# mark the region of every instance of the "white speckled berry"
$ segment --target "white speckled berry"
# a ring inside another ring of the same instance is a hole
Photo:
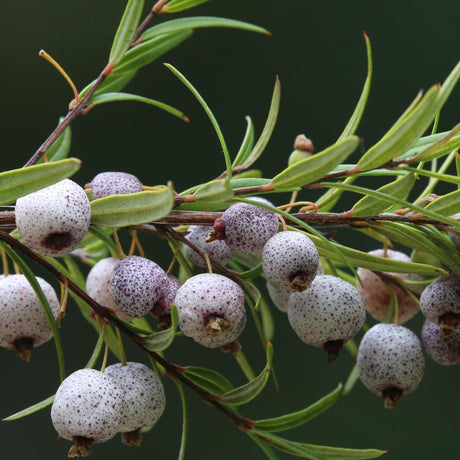
[[[226,209],[219,220],[218,225],[223,225],[225,235],[224,240],[227,245],[233,252],[248,253],[260,253],[264,245],[268,239],[278,232],[279,226],[279,221],[275,213],[269,210],[253,205],[245,203],[237,203]]]
[[[68,376],[61,384],[56,393],[51,410],[51,418],[54,427],[61,437],[76,442],[69,452],[69,456],[87,456],[93,443],[100,443],[109,440],[119,431],[124,405],[124,392],[121,385],[112,377],[94,369],[80,369]]]
[[[141,363],[129,362],[124,366],[120,363],[109,366],[105,369],[105,373],[116,379],[123,389],[125,394],[120,427],[118,431],[122,433],[131,433],[145,427],[150,427],[158,421],[164,411],[166,403],[166,399],[163,385],[153,370]],[[131,436],[125,436],[122,440],[129,445],[139,445],[140,441],[140,434],[134,434]]]
[[[454,330],[460,328],[460,278],[453,274],[446,277],[439,277],[424,289],[420,298],[420,307],[424,316],[432,322],[441,326],[441,333],[446,337],[453,334]]]
[[[426,319],[422,329],[422,340],[427,354],[436,362],[443,365],[452,365],[460,362],[460,330],[456,329],[450,337],[442,337],[440,330],[440,326]]]
[[[361,381],[371,391],[385,398],[385,407],[392,407],[405,395],[413,391],[419,384],[424,374],[425,362],[422,345],[415,333],[403,326],[389,323],[381,323],[372,327],[364,336],[360,344],[357,357],[357,368]]]
[[[357,281],[356,286],[362,297],[367,310],[373,318],[379,321],[383,321],[391,301],[391,292],[382,279],[370,270],[359,267],[357,272],[362,282]],[[399,314],[399,325],[412,318],[420,309],[419,303],[416,298],[396,286],[392,286],[395,291],[398,302]],[[410,257],[401,252],[392,250],[386,250],[386,257],[395,260],[406,262],[411,262]],[[384,273],[387,275],[395,276],[401,284],[406,279],[411,279],[411,275],[394,273]],[[381,249],[368,252],[379,257],[384,257],[385,251]]]
[[[96,175],[91,182],[85,187],[91,189],[92,195],[92,200],[94,200],[108,196],[122,194],[130,194],[140,192],[142,191],[142,184],[137,177],[131,174],[123,172],[104,172]]]
[[[188,279],[177,292],[175,301],[179,314],[179,326],[183,333],[206,347],[213,348],[224,346],[235,341],[244,329],[246,322],[246,314],[244,306],[244,294],[241,288],[233,281],[219,274],[203,273]]]
[[[91,215],[91,207],[87,196],[82,187],[68,178],[53,185],[27,195],[17,200],[15,211],[16,224],[19,232],[24,239],[31,247],[42,255],[55,257],[68,254],[78,246],[88,232]]]
[[[169,286],[169,281],[165,272],[161,267],[154,262],[146,258],[138,256],[128,256],[119,262],[113,270],[110,286],[112,296],[118,308],[133,318],[143,317],[150,313],[158,300],[167,295]]]
[[[266,286],[270,297],[274,304],[280,311],[284,312],[288,312],[288,305],[290,297],[292,293],[290,287],[286,288],[285,287],[281,288],[273,285],[270,281],[266,281]]]
[[[167,275],[169,283],[168,291],[166,296],[161,298],[155,305],[152,311],[152,315],[158,318],[159,323],[158,324],[159,328],[165,329],[171,326],[171,305],[175,303],[176,294],[182,284],[175,276],[171,275]]]
[[[43,308],[32,287],[24,275],[15,274],[7,276],[0,280],[0,345],[15,350],[21,358],[28,360],[32,349],[50,340],[53,335]],[[56,319],[60,309],[60,304],[53,287],[41,278],[35,277],[49,303],[52,313]]]
[[[326,350],[330,362],[334,360],[342,348],[344,343],[354,336],[361,328],[365,321],[366,313],[364,305],[360,295],[354,286],[338,277],[327,275],[319,275],[313,281],[310,288],[300,293],[292,293],[289,301],[288,316],[290,324],[301,340],[310,345],[322,347]]]
[[[281,287],[290,287],[293,292],[300,292],[308,288],[311,284],[317,273],[319,264],[319,255],[315,245],[308,236],[303,233],[294,231],[284,231],[276,234],[267,241],[263,249],[262,256],[262,268],[268,280]]]
[[[212,229],[211,227],[193,225],[189,227],[189,233],[185,238],[196,246],[201,250],[209,255],[213,259],[222,265],[226,265],[232,256],[232,252],[223,240],[215,240],[208,242],[206,242]],[[184,253],[188,260],[200,267],[206,268],[206,262],[200,254],[187,245],[184,245]]]

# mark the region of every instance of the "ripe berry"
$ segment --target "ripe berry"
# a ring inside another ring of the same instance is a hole
[[[205,241],[209,238],[209,234],[212,229],[206,226],[201,226],[193,225],[189,227],[189,234],[185,237],[188,240],[213,259],[222,265],[226,265],[232,255],[232,253],[228,246],[221,240],[215,240],[207,242]],[[206,263],[203,257],[197,252],[187,245],[184,245],[184,253],[188,260],[200,267],[206,268]]]
[[[163,385],[153,370],[143,364],[129,361],[126,365],[116,364],[109,366],[105,369],[105,374],[111,376],[120,384],[124,391],[124,403],[122,413],[121,422],[118,431],[122,433],[122,441],[129,446],[136,445],[140,445],[141,439],[140,433],[142,428],[150,427],[158,421],[165,409],[166,401]]]
[[[269,238],[279,231],[279,222],[275,213],[267,209],[259,207],[255,205],[244,203],[236,203],[228,208],[216,222],[214,228],[217,239],[223,239],[232,252],[249,253],[260,253],[264,245]]]
[[[55,257],[64,255],[69,253],[77,247],[83,239],[89,229],[91,213],[91,206],[84,190],[77,184],[68,178],[53,185],[27,195],[17,200],[15,211],[16,223],[19,232],[24,239],[31,247],[42,255]]]
[[[430,357],[436,362],[443,365],[452,365],[460,362],[460,330],[456,329],[451,337],[443,337],[441,334],[439,325],[436,324],[426,319],[422,329],[422,340],[425,347],[425,350]]]
[[[175,304],[175,299],[177,292],[182,285],[182,284],[175,276],[171,275],[167,275],[169,284],[166,296],[161,298],[155,305],[152,311],[152,315],[158,317],[158,327],[164,329],[170,327],[171,323],[170,308],[172,304]]]
[[[246,314],[244,306],[244,294],[241,288],[233,281],[221,275],[205,273],[190,277],[177,292],[175,301],[179,314],[179,325],[182,332],[204,346],[211,348],[222,347],[235,341],[245,327],[246,321]]]
[[[143,191],[142,184],[136,176],[123,172],[104,172],[96,175],[91,182],[92,183],[86,185],[85,188],[90,188],[92,193],[92,200],[94,200],[108,196],[122,194],[130,194]]]
[[[53,335],[43,308],[34,290],[24,275],[15,274],[4,277],[0,280],[0,346],[15,350],[22,359],[29,361],[32,349],[50,340]],[[60,304],[53,287],[41,278],[35,277],[49,303],[55,319],[60,311]]]
[[[274,304],[280,311],[284,312],[288,312],[288,305],[290,297],[292,293],[290,287],[287,288],[274,286],[270,281],[266,281],[266,286],[270,297]]]
[[[327,275],[319,275],[313,281],[310,288],[300,293],[292,293],[289,301],[288,318],[292,327],[297,334],[305,343],[318,347],[323,347],[328,354],[328,361],[332,362],[337,356],[343,347],[344,343],[354,336],[361,328],[365,321],[366,313],[364,305],[360,295],[354,286],[338,277]]]
[[[282,288],[290,287],[293,292],[301,292],[308,288],[317,274],[319,262],[319,256],[316,247],[309,237],[303,233],[295,231],[284,231],[276,234],[267,241],[263,249],[262,256],[262,269],[268,280]]]
[[[120,261],[113,270],[110,286],[112,296],[118,308],[125,313],[134,318],[143,317],[150,313],[157,301],[166,296],[169,288],[169,282],[166,274],[162,268],[154,262],[146,258],[137,256],[128,256]]]
[[[357,367],[360,378],[364,385],[371,391],[383,397],[385,401],[385,407],[391,408],[395,406],[402,396],[411,392],[418,386],[423,376],[425,364],[421,342],[412,331],[401,325],[385,323],[381,323],[372,327],[364,336],[360,344],[357,357]]]
[[[80,369],[68,376],[61,384],[56,393],[51,410],[51,417],[53,425],[61,437],[69,440],[73,440],[74,444],[69,451],[68,456],[86,457],[90,453],[93,443],[100,443],[109,440],[119,431],[124,405],[124,392],[121,385],[112,377],[94,369]]]
[[[367,310],[373,318],[379,321],[383,321],[391,302],[391,289],[395,292],[398,304],[398,312],[399,314],[398,323],[401,324],[413,317],[419,310],[419,304],[415,296],[409,293],[393,284],[387,284],[376,274],[369,269],[358,268],[357,272],[362,282],[357,281],[356,286],[362,297]],[[406,262],[410,262],[410,258],[405,254],[399,251],[378,249],[368,253],[378,256]],[[394,277],[400,284],[404,284],[404,279],[412,279],[411,275],[394,273],[383,273],[385,275]]]
[[[420,307],[424,316],[432,322],[439,325],[443,337],[448,337],[452,335],[456,329],[460,329],[460,278],[453,274],[446,277],[440,277],[436,279],[424,289],[420,298]]]

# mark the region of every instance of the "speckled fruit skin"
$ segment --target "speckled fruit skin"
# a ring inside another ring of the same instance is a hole
[[[326,342],[342,340],[344,343],[354,336],[361,328],[365,320],[366,312],[361,296],[353,285],[337,277],[328,275],[319,275],[313,281],[310,288],[300,293],[292,293],[289,301],[288,312],[288,317],[290,324],[301,340],[310,345],[322,348]]]
[[[87,196],[82,187],[67,178],[58,183],[22,197],[17,200],[15,211],[16,224],[19,232],[24,239],[31,247],[42,255],[55,257],[68,254],[78,246],[88,232],[91,215],[91,207]]]
[[[42,306],[32,287],[24,275],[15,274],[4,277],[0,280],[0,346],[15,349],[14,342],[22,338],[30,338],[33,342],[33,347],[39,346],[51,339],[53,335],[44,311]],[[38,277],[35,277],[49,303],[55,319],[60,311],[60,306],[59,301],[53,287],[44,280]]]
[[[284,312],[288,312],[288,306],[290,297],[292,293],[290,287],[286,288],[287,287],[281,288],[275,286],[268,281],[266,283],[267,290],[271,299],[274,304],[280,311]]]
[[[391,294],[382,279],[371,271],[360,267],[357,272],[362,282],[357,281],[356,286],[362,297],[367,310],[373,318],[379,321],[383,321],[387,310],[391,300]],[[420,309],[419,304],[416,299],[399,288],[394,286],[398,302],[399,312],[399,325],[412,318]],[[394,260],[410,262],[410,257],[400,251],[387,250],[387,257]],[[405,278],[410,278],[410,276],[405,274],[387,273],[387,274],[399,277],[399,281],[403,282]],[[384,249],[370,251],[369,253],[380,257],[384,257]]]
[[[218,262],[222,265],[226,265],[232,256],[232,252],[223,240],[214,240],[206,243],[206,241],[212,228],[207,226],[192,226],[189,227],[189,233],[185,238],[204,252],[208,254],[211,258]],[[188,260],[197,266],[205,268],[206,267],[206,263],[202,256],[190,247],[184,244],[184,253]]]
[[[205,273],[197,275],[188,279],[177,292],[175,300],[179,315],[179,325],[182,332],[204,346],[211,348],[222,347],[236,340],[243,330],[246,324],[246,314],[244,306],[244,294],[241,288],[233,281],[221,275]],[[228,327],[224,327],[219,331],[207,327],[210,320],[217,317],[228,323]]]
[[[361,380],[366,387],[375,394],[385,397],[385,392],[391,389],[396,389],[401,392],[401,396],[412,392],[419,384],[424,374],[425,362],[422,345],[415,333],[403,326],[389,323],[380,323],[368,330],[360,344],[357,357],[357,369]]]
[[[51,418],[54,427],[61,437],[72,441],[75,436],[83,437],[92,440],[96,443],[106,442],[118,433],[121,421],[124,404],[124,392],[120,384],[112,377],[94,369],[80,369],[68,376],[61,384],[56,393],[51,410]]]
[[[109,366],[105,369],[105,374],[111,376],[120,384],[124,391],[124,403],[122,413],[121,422],[118,431],[123,433],[135,431],[140,428],[151,426],[159,420],[165,408],[166,400],[164,389],[161,382],[153,370],[141,363],[129,362],[124,366],[120,363]]]
[[[131,174],[123,172],[114,172],[110,171],[97,174],[88,185],[87,187],[91,189],[92,195],[92,200],[94,200],[108,196],[122,194],[130,194],[140,192],[142,191],[142,184],[137,177]]]
[[[279,226],[279,221],[275,213],[269,210],[246,203],[238,203],[229,207],[221,216],[221,220],[225,228],[225,236],[224,240],[231,251],[243,253],[260,253],[264,245],[268,239],[278,232]]]
[[[134,318],[143,317],[150,313],[158,300],[167,295],[169,285],[169,281],[165,272],[159,265],[149,259],[138,256],[128,256],[120,261],[113,270],[110,286],[112,296],[118,308],[125,313]]]
[[[443,365],[453,365],[460,362],[460,330],[456,330],[452,336],[443,338],[441,334],[439,325],[436,324],[428,320],[425,320],[422,330],[422,341],[424,345],[426,353],[436,362]]]
[[[317,274],[319,262],[319,255],[315,245],[308,236],[303,233],[294,231],[284,231],[276,234],[267,241],[263,249],[262,256],[262,269],[268,280],[280,287],[291,287],[291,290],[299,292],[308,288]],[[294,283],[293,280],[295,276],[302,274],[302,283]]]

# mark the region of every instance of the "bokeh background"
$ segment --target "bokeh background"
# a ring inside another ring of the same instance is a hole
[[[420,90],[442,81],[459,59],[458,26],[460,7],[458,1],[355,1],[257,0],[245,1],[215,0],[188,12],[195,15],[216,15],[249,21],[270,29],[272,37],[227,29],[197,30],[191,39],[137,75],[126,90],[170,103],[186,112],[192,121],[189,125],[152,107],[126,102],[102,106],[74,122],[72,154],[84,162],[75,179],[83,185],[101,170],[122,170],[137,174],[143,183],[153,185],[173,180],[177,191],[213,178],[225,167],[217,138],[198,103],[160,62],[171,62],[195,84],[213,110],[222,127],[231,152],[236,152],[245,130],[245,115],[251,115],[258,133],[264,124],[276,75],[282,80],[281,114],[271,142],[258,165],[269,178],[285,166],[296,134],[304,133],[313,139],[318,151],[333,142],[341,132],[358,99],[366,74],[366,52],[362,34],[365,30],[371,39],[374,59],[374,75],[368,107],[358,132],[367,147],[379,139]],[[95,78],[106,62],[112,39],[126,2],[118,0],[43,0],[39,2],[4,2],[0,16],[0,142],[2,170],[21,167],[51,132],[72,97],[67,85],[51,66],[37,56],[42,47],[58,60],[80,88]],[[317,419],[285,435],[290,439],[319,444],[388,449],[387,459],[457,458],[460,368],[439,366],[427,358],[426,374],[418,390],[405,398],[395,410],[384,410],[382,401],[358,383],[351,394]],[[290,329],[285,316],[274,309],[276,327],[274,363],[280,387],[277,392],[271,382],[257,400],[242,409],[250,418],[263,418],[292,411],[311,403],[345,381],[354,362],[346,352],[332,365],[327,365],[323,351],[304,346]],[[5,417],[54,393],[58,384],[58,371],[52,342],[36,350],[30,363],[23,363],[10,352],[1,350],[0,417]],[[187,391],[190,413],[190,430],[186,459],[265,458],[257,446],[216,410],[202,403],[197,396]],[[1,458],[35,460],[65,458],[70,443],[58,440],[46,409],[21,421],[0,424]],[[181,410],[176,387],[166,380],[168,408],[154,430],[145,435],[142,448],[127,449],[116,439],[94,448],[92,459],[176,459],[181,433]],[[97,337],[71,304],[61,330],[69,372],[85,365]],[[179,340],[167,354],[173,362],[213,367],[226,373],[236,386],[245,380],[230,356]],[[256,370],[263,366],[264,356],[251,324],[240,340]],[[459,88],[441,113],[440,130],[447,130],[458,122]],[[171,257],[163,241],[147,238],[148,256],[167,266]],[[376,244],[345,231],[342,240],[368,251]],[[423,321],[417,316],[406,325],[418,333]],[[128,346],[129,360],[144,359],[134,348]]]

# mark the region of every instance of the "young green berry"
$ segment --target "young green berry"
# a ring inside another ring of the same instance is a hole
[[[131,174],[123,172],[114,172],[110,171],[97,174],[90,183],[85,186],[85,188],[90,188],[92,193],[92,200],[94,200],[108,196],[122,194],[130,194],[143,191],[142,184],[137,177]]]
[[[385,401],[385,407],[393,408],[404,395],[409,394],[419,385],[424,373],[425,363],[421,341],[412,331],[401,325],[386,323],[381,323],[374,326],[366,332],[359,346],[357,358],[357,368],[361,381],[372,392],[383,397]]]
[[[68,254],[78,246],[88,232],[91,215],[91,206],[84,190],[76,183],[67,178],[55,184],[17,199],[15,210],[16,225],[20,234],[31,247],[42,255],[55,257]]]
[[[346,342],[359,332],[365,321],[366,311],[361,296],[353,285],[338,277],[327,275],[318,275],[313,281],[309,289],[299,293],[292,293],[289,301],[288,312],[288,318],[292,327],[301,340],[310,345],[324,348],[328,355],[328,361],[331,362],[336,358]]]
[[[150,313],[157,302],[168,294],[169,282],[165,271],[158,265],[154,262],[146,258],[138,256],[128,256],[120,261],[115,267],[112,273],[110,284],[111,293],[118,308],[126,314],[135,318],[143,317]]]
[[[460,362],[460,330],[458,329],[449,337],[442,337],[440,330],[440,326],[428,320],[425,320],[422,330],[422,334],[421,334],[426,353],[436,362],[443,365],[452,365]]]
[[[22,359],[29,361],[32,349],[50,340],[53,336],[46,314],[40,301],[32,287],[24,275],[16,274],[3,277],[0,281],[0,346],[15,350]],[[35,277],[49,304],[55,319],[58,315],[60,308],[59,301],[53,287],[40,277]]]
[[[83,457],[89,456],[93,443],[102,443],[112,438],[119,431],[124,407],[124,391],[121,385],[112,377],[97,370],[91,369],[80,369],[68,376],[61,384],[57,390],[51,410],[51,418],[54,427],[62,438],[73,441],[74,444],[69,451],[68,457],[76,456]]]
[[[230,279],[218,274],[204,273],[191,277],[181,286],[176,295],[175,302],[179,315],[179,327],[185,335],[189,336],[202,345],[211,348],[222,347],[235,341],[243,330],[246,324],[246,314],[244,306],[244,294],[241,288]]]
[[[289,287],[294,292],[302,292],[310,286],[317,273],[319,264],[319,255],[315,245],[307,235],[301,232],[293,231],[283,231],[276,234],[269,239],[264,246],[262,254],[262,268],[264,273],[269,281],[283,288]]]

